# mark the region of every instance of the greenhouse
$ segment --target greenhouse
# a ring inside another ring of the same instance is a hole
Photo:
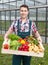
[[[48,0],[0,0],[0,34],[5,34],[5,33],[8,29],[11,24],[15,19],[20,17],[19,10],[20,5],[25,4],[27,4],[29,7],[29,16],[28,14],[29,19],[32,19],[30,20],[35,21],[36,24],[40,34],[43,38],[43,40],[46,44],[48,42],[47,39],[48,41],[47,35],[48,37]]]
[[[0,65],[48,65],[48,0],[0,0]],[[20,6],[23,5],[27,5],[28,8],[25,8],[25,6],[22,10],[22,12]],[[26,17],[23,19],[23,18],[25,15]],[[22,18],[21,15],[21,11],[22,13]],[[31,23],[33,23],[32,25],[31,27]],[[39,35],[38,33],[39,31]],[[16,24],[17,23],[19,24]]]

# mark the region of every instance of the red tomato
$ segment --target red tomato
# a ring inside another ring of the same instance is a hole
[[[21,45],[18,49],[18,50],[22,51],[23,49]]]
[[[3,48],[4,46],[4,49],[9,49],[9,45],[8,44],[4,44]]]
[[[25,44],[22,45],[23,51],[28,51],[29,46]]]

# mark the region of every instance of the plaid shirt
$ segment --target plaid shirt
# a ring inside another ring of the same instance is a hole
[[[20,32],[28,32],[29,30],[29,20],[28,18],[26,22],[22,22],[20,18],[19,20],[19,24]],[[18,28],[17,30],[18,20],[15,20],[15,22],[14,20],[11,26],[11,27],[16,34],[17,34],[17,32]],[[32,31],[34,33],[36,33],[37,29],[36,28],[35,22],[32,22],[31,27],[30,35],[32,35]]]

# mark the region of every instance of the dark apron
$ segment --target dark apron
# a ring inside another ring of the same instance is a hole
[[[22,59],[22,64],[25,65],[30,65],[31,56],[27,56],[19,55],[13,55],[13,60],[12,65],[21,65],[21,61]],[[17,35],[24,39],[25,37],[30,35],[31,25],[31,21],[29,21],[29,31],[27,32],[20,32],[19,25],[19,19],[18,21],[18,28]]]
[[[21,38],[25,38],[25,37],[30,35],[31,25],[31,21],[29,21],[29,31],[27,32],[20,32],[19,24],[20,24],[18,19],[18,28],[17,35],[21,37]]]

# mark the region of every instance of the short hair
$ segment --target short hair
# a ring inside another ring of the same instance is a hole
[[[28,12],[29,11],[29,7],[25,4],[24,4],[20,6],[20,8],[23,7],[27,8]]]

